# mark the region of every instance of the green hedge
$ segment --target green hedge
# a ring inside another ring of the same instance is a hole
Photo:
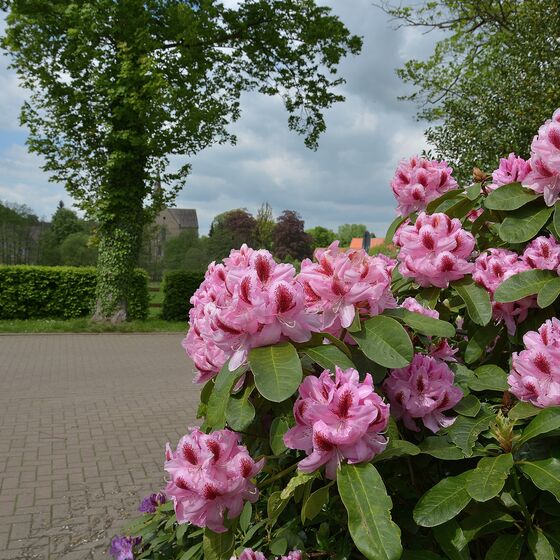
[[[59,318],[73,318],[86,316],[92,313],[95,303],[96,269],[87,267],[66,267],[22,266],[0,266],[0,319]],[[129,290],[129,318],[142,320],[148,318],[149,298],[146,273],[139,269],[135,271]]]
[[[199,272],[181,271],[170,271],[165,274],[163,282],[163,290],[164,296],[162,308],[162,315],[163,319],[171,321],[186,321],[188,317],[188,311],[191,307],[189,302],[191,297],[198,288],[204,279],[204,273]]]

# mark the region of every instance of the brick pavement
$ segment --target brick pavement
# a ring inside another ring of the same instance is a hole
[[[107,548],[110,539],[135,511],[142,496],[161,487],[164,474],[162,467],[165,441],[175,442],[193,422],[198,401],[198,388],[192,384],[192,366],[180,346],[181,334],[69,334],[65,335],[0,335],[0,560],[26,559],[49,560],[108,560]]]

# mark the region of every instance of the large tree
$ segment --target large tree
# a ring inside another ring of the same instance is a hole
[[[382,7],[398,20],[398,25],[414,26],[426,30],[440,30],[443,36],[436,44],[432,55],[426,60],[411,60],[397,72],[414,90],[405,98],[419,103],[418,117],[432,124],[425,134],[439,156],[444,156],[456,165],[464,178],[475,165],[487,171],[494,169],[499,158],[513,151],[527,157],[531,140],[540,125],[560,104],[560,6],[557,1],[539,0],[445,0],[441,2],[420,2],[411,7],[393,7],[391,2],[382,2]]]
[[[291,259],[299,261],[312,256],[312,238],[304,229],[304,222],[296,211],[288,210],[284,210],[278,218],[273,234],[273,239],[274,255],[281,260]]]
[[[24,104],[20,120],[29,127],[29,150],[42,154],[51,179],[62,183],[99,226],[98,295],[96,318],[117,321],[126,317],[127,284],[137,260],[143,225],[163,203],[170,203],[184,182],[191,165],[184,156],[179,167],[170,166],[170,155],[190,156],[215,143],[236,141],[227,127],[240,116],[240,95],[245,91],[257,91],[270,95],[281,95],[288,112],[290,128],[305,135],[305,143],[313,149],[325,126],[322,111],[343,98],[333,90],[343,81],[335,74],[342,56],[360,51],[361,43],[326,7],[317,6],[314,0],[247,0],[232,8],[213,0],[0,0],[0,5],[9,11],[3,46],[8,50],[22,85],[30,90],[29,101]]]

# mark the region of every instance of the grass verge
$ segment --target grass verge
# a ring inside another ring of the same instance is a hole
[[[186,332],[187,328],[186,324],[182,322],[175,322],[165,321],[161,319],[150,318],[145,321],[132,321],[123,323],[116,325],[107,324],[91,323],[89,318],[79,318],[66,320],[52,319],[6,320],[0,320],[0,333],[78,333],[82,332],[87,333],[94,333],[117,332],[124,333],[147,332]]]

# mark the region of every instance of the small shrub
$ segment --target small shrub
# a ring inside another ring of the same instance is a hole
[[[162,318],[169,321],[186,321],[190,304],[189,302],[191,297],[198,288],[204,278],[204,273],[200,272],[184,271],[168,271],[164,277],[163,286],[164,298],[162,308]]]
[[[95,302],[96,272],[95,268],[74,267],[15,266],[0,266],[0,319],[60,318],[65,319],[87,316],[92,313]],[[143,270],[137,269],[134,274],[130,287],[129,308],[129,319],[144,320],[148,313],[149,299],[147,287],[147,275]]]

